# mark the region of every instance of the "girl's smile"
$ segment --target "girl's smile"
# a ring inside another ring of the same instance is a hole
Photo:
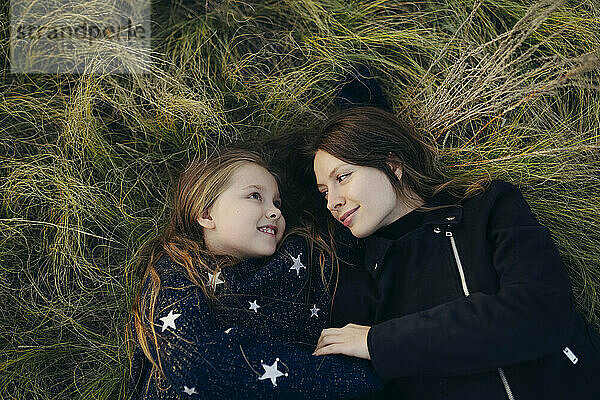
[[[264,226],[257,228],[260,231],[270,236],[276,237],[276,234],[278,230],[276,226],[272,225],[266,225],[268,226]]]
[[[285,220],[281,213],[281,202],[277,183],[269,171],[259,165],[248,163],[237,169],[232,175],[229,185],[217,198],[210,208],[204,211],[198,222],[202,225],[207,248],[216,254],[232,255],[241,259],[269,256],[275,252],[277,244],[282,238],[285,230]]]

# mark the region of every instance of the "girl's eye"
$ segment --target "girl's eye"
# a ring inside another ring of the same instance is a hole
[[[276,208],[280,209],[282,204],[283,203],[279,200],[275,200],[273,203]]]
[[[342,181],[352,173],[345,173],[347,174],[342,174],[337,176],[336,179],[339,184]]]
[[[260,194],[261,193],[255,192],[252,193],[247,197],[259,200],[263,199],[262,198]]]
[[[324,192],[320,192],[321,195],[326,201],[327,197],[328,192],[326,191],[322,191]]]

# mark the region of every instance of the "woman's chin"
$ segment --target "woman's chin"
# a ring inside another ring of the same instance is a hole
[[[361,231],[360,227],[357,227],[353,225],[354,226],[349,227],[351,234],[357,238],[361,239],[369,236],[373,232],[362,230]]]

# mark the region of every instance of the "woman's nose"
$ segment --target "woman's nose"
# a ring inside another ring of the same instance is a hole
[[[329,191],[327,197],[327,208],[331,211],[333,211],[344,204],[344,199],[341,195],[336,192],[333,192]]]

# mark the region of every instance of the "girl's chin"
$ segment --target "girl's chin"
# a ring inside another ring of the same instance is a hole
[[[272,256],[275,252],[277,248],[277,245],[275,244],[271,247],[269,247],[260,252],[263,254],[260,256],[264,257],[267,257]]]
[[[257,259],[268,257],[272,256],[275,252],[276,251],[267,251],[263,252],[260,252],[248,258]]]

